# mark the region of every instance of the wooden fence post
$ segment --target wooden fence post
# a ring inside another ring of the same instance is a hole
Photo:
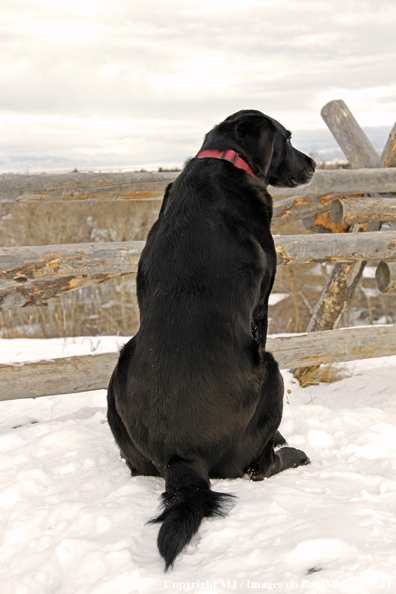
[[[381,162],[388,163],[387,154],[394,154],[394,142],[388,142],[381,159],[367,137],[346,105],[343,101],[337,100],[329,103],[322,108],[321,115],[336,139],[353,168],[374,168],[379,166]],[[352,299],[357,285],[363,273],[365,262],[359,263],[337,263],[317,305],[307,328],[308,332],[334,328],[346,304]],[[369,226],[353,225],[349,232],[356,232],[370,229],[375,230],[379,228],[378,223],[373,223]]]
[[[396,158],[396,123],[384,148],[381,159],[343,100],[336,100],[328,103],[321,109],[321,115],[353,168],[373,168],[391,165]],[[314,311],[307,328],[307,332],[327,330],[334,328],[347,304],[352,300],[357,286],[363,274],[366,262],[344,262],[336,263],[329,280]],[[380,229],[382,223],[373,222],[365,224],[354,224],[344,231],[353,233],[370,230],[374,231]],[[294,376],[303,382],[305,376],[309,374],[312,368],[296,368]],[[334,231],[341,232],[343,231],[339,228]],[[331,228],[327,227],[328,231],[332,232]]]
[[[380,167],[396,167],[396,123],[395,123],[390,133],[386,144],[385,145],[380,161]]]

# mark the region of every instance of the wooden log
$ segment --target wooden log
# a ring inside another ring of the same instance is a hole
[[[380,166],[389,168],[391,167],[396,168],[396,122],[391,131],[386,144],[383,150],[380,161]],[[389,221],[391,228],[396,229],[396,223],[392,221]],[[393,193],[393,196],[396,197],[396,193]]]
[[[396,123],[395,123],[390,133],[386,144],[383,150],[380,161],[380,166],[388,168],[396,167]]]
[[[0,248],[0,279],[13,279],[9,282],[0,286],[0,310],[7,311],[14,308],[37,305],[45,305],[50,298],[61,295],[77,289],[100,283],[111,278],[137,271],[138,260],[145,244],[141,241],[132,242],[81,244],[66,244],[55,246]]]
[[[136,272],[139,258],[145,242],[134,242],[75,244],[53,246],[0,248],[0,279],[13,280],[0,287],[0,310],[5,311],[15,307],[44,304],[51,298],[88,285],[102,282],[112,277]],[[299,264],[332,261],[340,262],[351,261],[396,259],[396,230],[382,233],[314,235],[306,235],[274,236],[278,265]]]
[[[384,233],[372,232],[347,234],[303,235],[274,236],[278,265],[330,262],[356,262],[370,260],[396,260],[396,231],[389,231]]]
[[[354,169],[320,170],[316,171],[312,181],[309,184],[295,188],[276,188],[269,185],[268,190],[274,197],[289,196],[323,196],[329,194],[344,194],[391,193],[396,190],[396,170],[383,168],[367,169],[360,168]]]
[[[62,394],[71,394],[93,390],[106,389],[112,372],[118,359],[118,352],[104,354],[70,357],[45,361],[0,365],[0,383],[2,387],[0,394],[0,400],[8,400],[39,397]],[[286,337],[268,337],[267,348],[275,357],[282,369],[333,363],[376,357],[396,355],[396,324],[385,326],[374,326],[327,331]]]
[[[383,293],[392,293],[396,292],[396,262],[389,262],[381,261],[376,270],[376,280],[378,289]]]
[[[376,168],[380,166],[380,157],[343,100],[336,100],[328,103],[321,109],[321,114],[326,123],[346,157],[354,169],[363,168]]]
[[[112,274],[99,274],[89,277],[61,276],[57,278],[45,278],[30,280],[22,284],[14,282],[0,285],[0,311],[7,311],[11,309],[29,306],[40,306],[47,305],[48,300],[66,293],[95,284],[99,284],[116,276],[121,276],[126,273]]]
[[[17,282],[22,283],[32,279],[49,278],[64,276],[91,277],[95,275],[105,275],[110,274],[115,275],[136,272],[139,258],[145,242],[141,241],[132,241],[130,242],[101,242],[78,244],[68,244],[41,246],[5,247],[0,249],[0,279],[11,279]]]
[[[313,233],[344,233],[348,232],[349,228],[349,224],[336,224],[332,219],[329,212],[320,212],[313,216],[306,218],[302,219],[302,223],[305,228]]]
[[[148,199],[161,200],[166,186],[177,177],[178,173],[169,171],[168,173],[90,173],[60,174],[18,175],[6,174],[0,175],[0,204],[42,202],[50,203],[67,201],[114,200],[137,200]],[[387,193],[396,192],[396,170],[379,169],[356,171],[347,169],[333,170],[318,170],[310,184],[296,188],[281,188],[269,186],[269,192],[277,200],[295,196],[310,199],[317,196],[324,196],[328,194],[349,194],[374,192]]]
[[[115,353],[69,357],[31,363],[19,363],[0,365],[0,379],[3,388],[0,393],[0,400],[10,400],[24,398],[34,398],[51,395],[64,394],[70,394],[94,390],[106,389],[112,372],[117,361],[119,353]]]
[[[281,369],[300,367],[308,367],[313,365],[328,364],[377,357],[396,355],[396,324],[382,326],[373,326],[335,330],[323,331],[288,337],[268,338],[266,349],[273,353]]]
[[[361,262],[349,262],[341,264],[337,263],[334,267],[330,279],[325,288],[311,318],[307,328],[307,332],[321,331],[333,328],[341,315],[346,304],[352,299],[357,285],[361,279],[366,261]]]
[[[0,204],[8,203],[55,202],[62,202],[66,200],[78,201],[103,200],[156,199],[162,198],[166,186],[177,177],[178,173],[174,172],[152,173],[140,172],[138,173],[84,173],[21,175],[5,174],[0,176]]]
[[[57,278],[74,276],[79,277],[110,274],[118,275],[136,272],[139,258],[145,242],[141,241],[86,244],[66,244],[55,246],[0,248],[0,278],[12,279],[21,286],[29,280],[49,280]],[[382,233],[330,234],[322,236],[312,235],[275,235],[274,239],[279,265],[334,261],[357,261],[365,259],[374,260],[396,260],[396,231],[388,231]]]
[[[345,224],[349,225],[357,223],[380,222],[396,222],[396,199],[371,197],[373,198],[362,198],[356,199],[352,198],[336,199],[332,201],[330,213],[332,221],[336,224]]]
[[[307,196],[297,196],[290,198],[288,198],[274,204],[273,209],[273,216],[271,228],[275,230],[283,225],[309,217],[314,216],[318,213],[329,211],[331,206],[332,200],[341,196],[336,194],[328,194],[330,195],[318,196],[311,195]]]

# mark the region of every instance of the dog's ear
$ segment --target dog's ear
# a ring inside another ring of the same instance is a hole
[[[263,177],[267,177],[273,154],[275,137],[277,133],[277,129],[274,123],[268,117],[261,115],[254,118],[251,117],[244,119],[237,123],[235,131],[238,142],[245,152],[249,162]]]

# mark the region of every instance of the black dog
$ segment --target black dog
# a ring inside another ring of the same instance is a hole
[[[158,548],[168,568],[197,530],[203,518],[223,514],[230,496],[211,491],[209,477],[226,478],[242,477],[246,473],[254,480],[261,480],[286,469],[310,462],[304,452],[286,446],[274,452],[274,446],[286,444],[278,430],[282,417],[283,383],[276,361],[265,349],[267,330],[268,300],[273,285],[276,266],[276,254],[271,234],[272,200],[266,190],[267,185],[291,187],[306,183],[313,177],[315,162],[291,146],[289,132],[275,120],[257,111],[243,110],[229,117],[207,135],[199,154],[188,162],[181,174],[167,189],[158,219],[151,230],[140,260],[137,278],[137,292],[140,311],[140,330],[122,349],[108,388],[108,420],[117,443],[133,475],[162,475],[166,481],[166,492],[162,495],[164,510],[153,522],[162,523],[158,537]]]

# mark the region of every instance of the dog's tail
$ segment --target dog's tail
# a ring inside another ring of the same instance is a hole
[[[234,497],[230,495],[211,491],[209,477],[199,464],[178,458],[174,458],[168,462],[165,473],[166,483],[166,491],[162,495],[163,512],[149,523],[162,523],[158,536],[157,543],[159,551],[165,561],[165,572],[171,567],[176,557],[189,542],[197,531],[203,519],[215,516],[225,516]]]

